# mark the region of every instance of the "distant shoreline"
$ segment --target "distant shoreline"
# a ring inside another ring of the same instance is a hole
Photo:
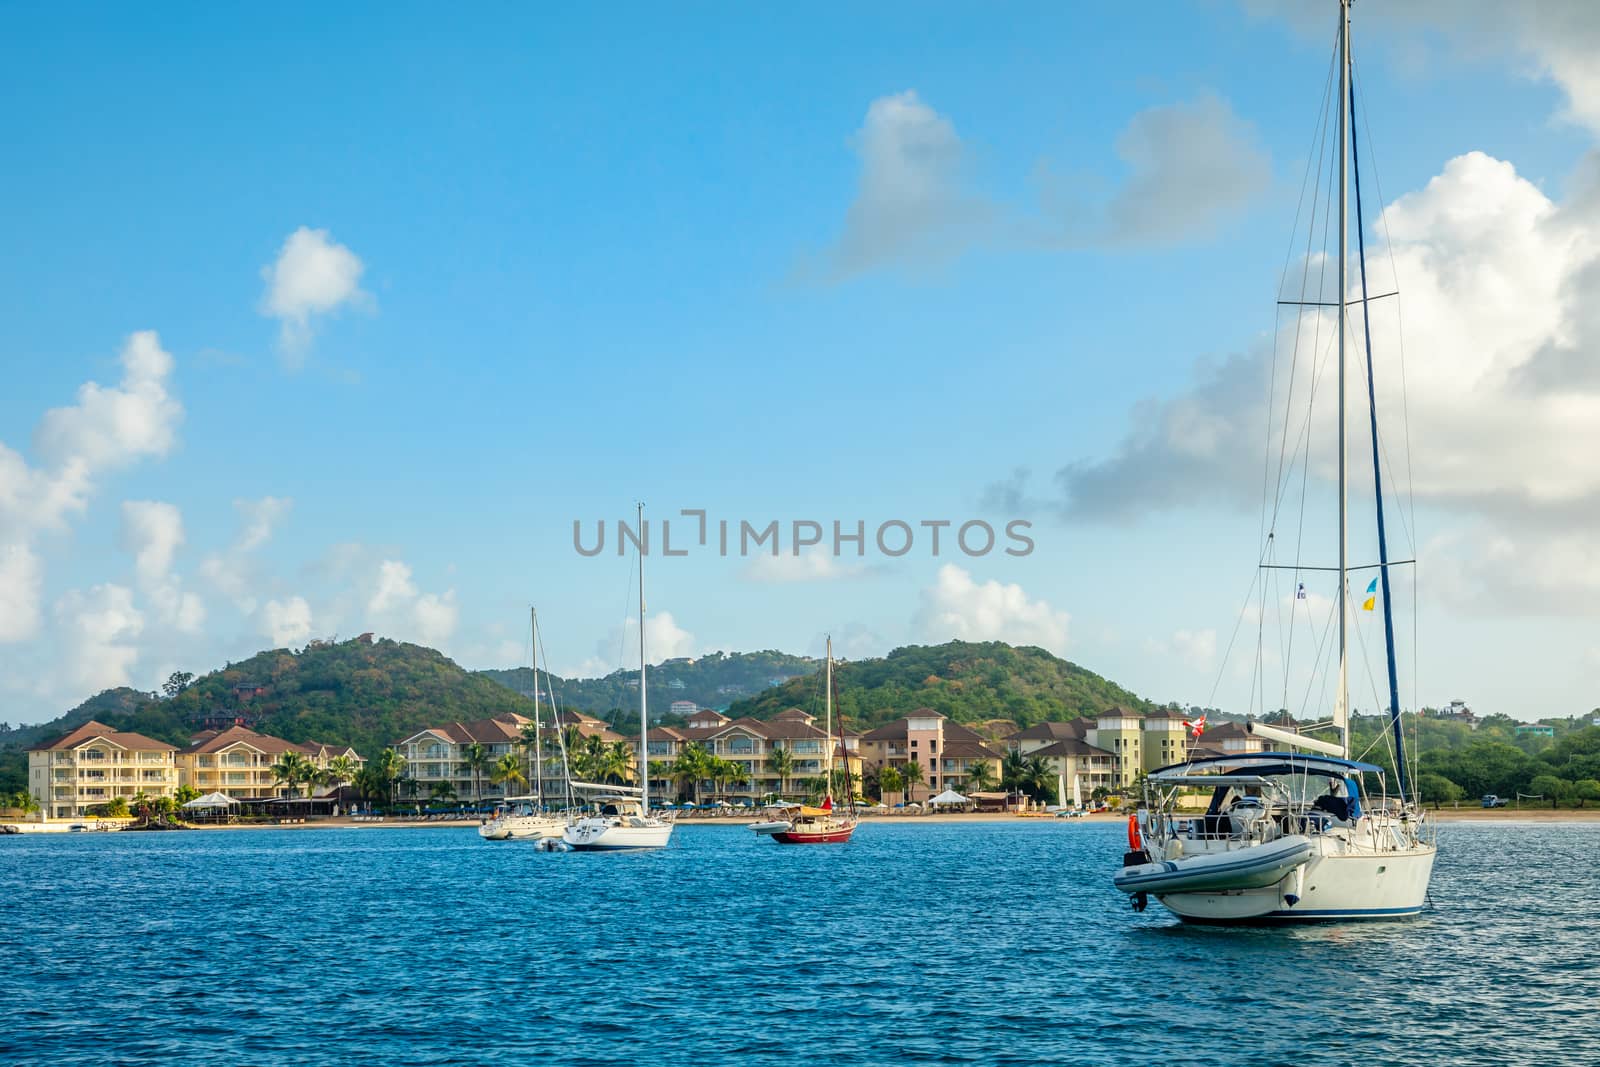
[[[399,818],[354,818],[342,816],[295,823],[248,823],[190,824],[184,828],[204,832],[227,831],[395,828],[473,828],[482,824],[475,818],[428,821]],[[1600,808],[1552,810],[1548,808],[1488,809],[1464,808],[1427,809],[1429,818],[1440,824],[1471,823],[1532,824],[1600,822]],[[1107,813],[1063,820],[1049,815],[1024,816],[1008,813],[942,813],[919,815],[864,815],[859,820],[864,824],[907,825],[981,825],[999,823],[1122,823],[1127,815]],[[678,818],[678,825],[747,827],[758,820],[754,816]],[[38,823],[11,821],[23,834],[69,833],[68,822],[52,822],[47,828]]]

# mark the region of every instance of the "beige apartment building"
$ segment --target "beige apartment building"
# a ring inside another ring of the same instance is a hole
[[[190,786],[203,794],[220,793],[240,801],[268,799],[287,794],[288,788],[277,781],[271,769],[286,753],[299,753],[315,766],[324,769],[335,756],[348,756],[359,764],[364,761],[352,748],[311,742],[293,743],[239,726],[220,731],[210,731],[197,735],[191,745],[176,754],[178,784]]]
[[[178,785],[176,747],[139,734],[119,731],[92,720],[62,736],[28,751],[28,787],[46,818],[73,819],[85,816],[89,808],[108,803],[119,797],[131,802],[140,792],[152,797],[174,796]]]
[[[847,766],[858,791],[862,769],[859,734],[846,730],[842,737],[829,737],[814,716],[798,708],[785,709],[766,722],[747,717],[731,720],[715,710],[701,709],[692,714],[684,727],[653,727],[648,734],[647,748],[653,781],[663,781],[671,774],[670,767],[687,746],[694,744],[711,755],[737,764],[744,777],[724,783],[720,797],[757,801],[776,793],[799,796],[804,781],[824,775],[831,742],[835,770]],[[789,751],[793,766],[785,779],[771,768],[771,756],[780,749]],[[640,739],[630,738],[637,762]]]

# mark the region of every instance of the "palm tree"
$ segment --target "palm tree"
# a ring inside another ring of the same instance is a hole
[[[615,741],[603,749],[600,759],[598,769],[603,772],[603,779],[607,781],[614,779],[619,784],[628,784],[634,758],[632,747],[625,741]]]
[[[473,799],[475,804],[482,800],[481,784],[482,773],[490,768],[493,762],[488,749],[481,743],[474,741],[462,750],[462,762],[473,778]]]
[[[373,768],[374,780],[391,804],[397,803],[397,786],[404,773],[406,765],[405,757],[394,748],[385,748],[379,755]]]
[[[342,785],[352,784],[359,769],[357,761],[347,754],[333,757],[328,761],[326,768],[330,779],[328,784]]]
[[[521,762],[514,753],[507,752],[494,765],[492,770],[491,781],[504,786],[504,793],[509,794],[513,783],[527,784],[527,779],[521,768]]]
[[[899,770],[893,766],[888,766],[881,769],[878,774],[879,797],[880,801],[884,801],[886,796],[899,792],[904,786],[904,780]]]
[[[540,748],[540,738],[541,732],[536,724],[532,722],[522,724],[516,744],[522,751],[526,761],[525,781],[531,780],[535,775],[536,750]]]
[[[452,784],[448,781],[436,781],[429,787],[429,801],[445,802],[456,799],[456,792]]]
[[[984,759],[970,761],[967,770],[965,785],[969,792],[975,792],[986,791],[994,784],[993,771],[988,759]]]
[[[907,804],[911,803],[914,795],[914,787],[924,780],[924,773],[921,764],[913,758],[900,767],[900,774],[905,786]]]
[[[671,776],[682,788],[686,787],[691,790],[697,804],[699,801],[699,783],[706,778],[709,756],[703,748],[696,743],[690,743],[684,747],[672,765]]]
[[[269,769],[274,778],[275,784],[287,786],[293,792],[303,783],[308,784],[315,779],[316,769],[303,754],[293,751],[288,751],[283,753]]]
[[[1061,798],[1055,796],[1056,788],[1056,778],[1046,758],[1035,756],[1027,760],[1027,784],[1034,799],[1048,803],[1052,801],[1060,802]]]
[[[780,799],[787,790],[788,779],[794,768],[794,758],[792,754],[787,748],[775,747],[768,755],[767,763],[770,771],[778,775],[780,782]]]

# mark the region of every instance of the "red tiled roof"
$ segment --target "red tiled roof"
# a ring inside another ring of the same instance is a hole
[[[197,735],[195,742],[185,749],[181,750],[182,754],[212,754],[241,744],[249,746],[267,755],[280,756],[290,751],[308,754],[304,747],[272,736],[261,734],[241,726],[234,726],[220,732],[214,733],[209,736]]]
[[[27,751],[47,751],[77,748],[90,741],[103,740],[127,750],[160,751],[176,752],[178,747],[132,732],[119,732],[95,720],[91,720],[50,742],[32,747]]]
[[[1066,738],[1044,747],[1027,753],[1028,757],[1071,757],[1114,756],[1111,752],[1091,745],[1079,738]]]

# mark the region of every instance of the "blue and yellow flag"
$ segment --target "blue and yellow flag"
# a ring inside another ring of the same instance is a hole
[[[1378,579],[1374,578],[1367,588],[1367,597],[1362,605],[1362,610],[1367,611],[1374,611]]]

